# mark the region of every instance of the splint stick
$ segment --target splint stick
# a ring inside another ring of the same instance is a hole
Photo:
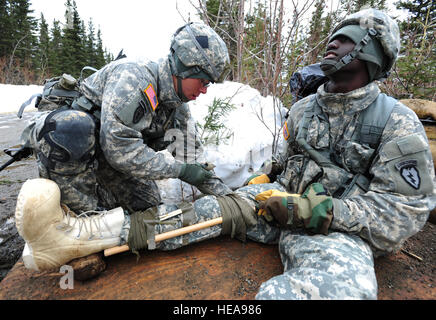
[[[155,243],[159,242],[179,236],[196,231],[200,230],[217,225],[222,223],[223,221],[222,217],[221,217],[206,221],[196,224],[166,232],[155,236]],[[119,246],[111,248],[104,250],[104,256],[109,256],[124,252],[129,250],[129,245],[122,245],[124,246]]]

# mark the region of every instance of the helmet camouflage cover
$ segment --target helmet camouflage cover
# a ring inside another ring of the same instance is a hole
[[[222,39],[213,29],[206,25],[201,23],[190,23],[177,30],[172,39],[171,44],[171,51],[170,58],[172,65],[173,72],[177,77],[186,78],[196,74],[203,73],[211,82],[221,82],[223,81],[230,62],[227,47]]]
[[[386,76],[396,60],[398,56],[400,48],[400,34],[398,24],[384,12],[376,9],[365,9],[348,16],[335,27],[332,33],[333,37],[338,31],[347,26],[354,25],[358,25],[362,30],[366,30],[371,37],[377,39],[382,47],[386,62],[381,71],[382,77]],[[356,43],[356,47],[359,45],[361,46],[360,51],[368,44],[362,39],[361,45]]]

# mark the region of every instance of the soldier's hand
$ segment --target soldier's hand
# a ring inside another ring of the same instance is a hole
[[[280,191],[275,189],[270,189],[256,195],[255,200],[259,202],[259,208],[258,215],[264,216],[265,219],[270,222],[274,219],[284,226],[286,225],[287,218],[288,212],[286,200],[289,197],[295,195],[289,193]],[[299,196],[296,193],[295,196]]]
[[[321,184],[316,183],[309,186],[301,196],[275,190],[268,190],[257,195],[255,199],[260,201],[258,215],[263,215],[268,221],[272,217],[283,227],[288,227],[302,224],[306,229],[312,233],[317,233],[328,234],[328,229],[331,223],[333,216],[333,203],[332,199]]]
[[[245,184],[246,185],[257,184],[270,183],[270,181],[269,177],[265,174],[259,175],[255,174],[255,175],[250,176],[247,180]]]
[[[206,180],[211,178],[213,176],[212,172],[205,169],[201,164],[196,163],[194,164],[183,164],[181,171],[178,178],[190,184],[195,186],[200,185]]]

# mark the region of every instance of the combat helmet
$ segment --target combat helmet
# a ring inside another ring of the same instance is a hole
[[[398,56],[400,45],[400,35],[397,23],[385,13],[379,10],[373,9],[364,9],[347,17],[335,27],[329,40],[329,42],[333,41],[337,36],[342,34],[351,38],[356,44],[354,49],[339,61],[324,60],[321,65],[324,74],[328,76],[332,74],[351,62],[355,59],[366,61],[371,81],[389,77],[389,72]]]
[[[172,37],[169,58],[172,74],[175,75],[180,83],[180,79],[191,78],[198,78],[205,79],[213,83],[219,83],[223,81],[229,70],[229,56],[227,46],[219,35],[210,27],[202,23],[197,23],[191,22],[179,28]]]

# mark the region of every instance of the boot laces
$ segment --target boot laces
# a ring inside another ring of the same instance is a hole
[[[78,233],[74,238],[79,239],[81,235],[83,228],[89,235],[88,240],[93,240],[98,233],[100,239],[104,239],[103,230],[104,226],[113,238],[114,235],[107,222],[105,218],[108,211],[98,211],[90,210],[77,215],[66,206],[62,205],[64,215],[64,219],[66,216],[66,221],[57,226],[57,230],[62,230],[68,233],[74,230],[77,225],[78,227]]]

